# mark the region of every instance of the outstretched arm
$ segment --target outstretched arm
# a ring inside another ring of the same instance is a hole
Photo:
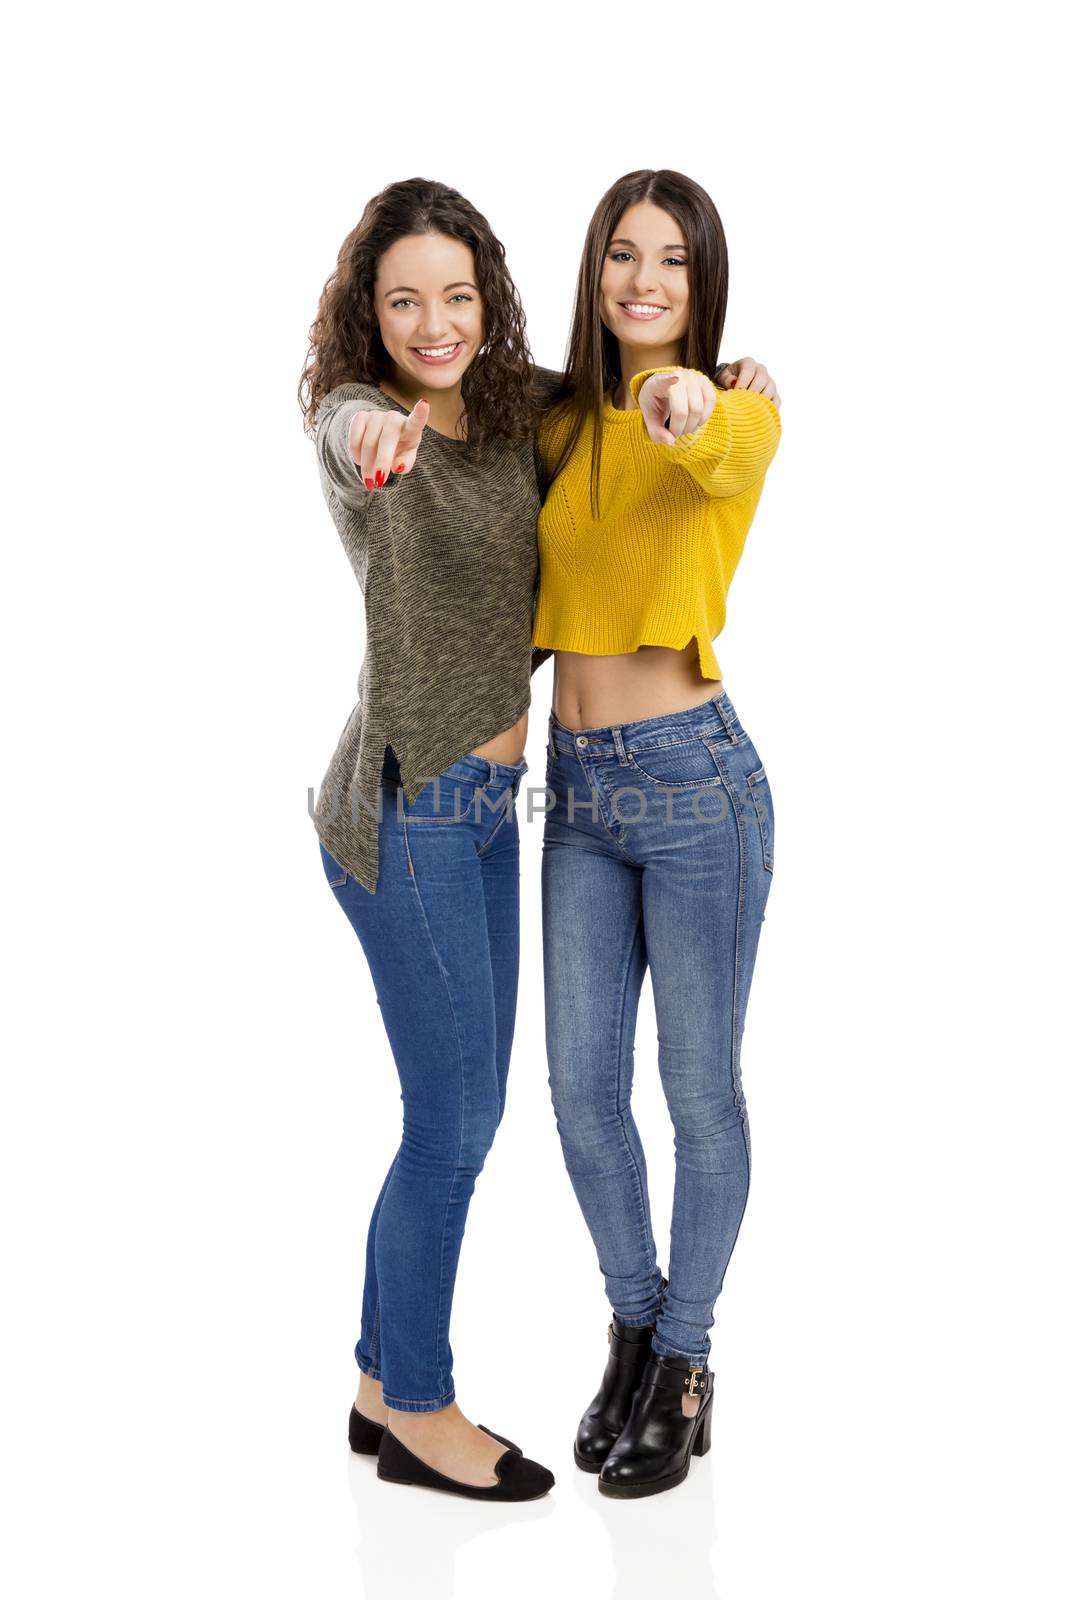
[[[703,372],[672,367],[640,373],[631,380],[631,391],[643,414],[649,437],[670,451],[672,462],[687,472],[708,496],[726,498],[746,492],[761,480],[777,449],[781,428],[777,404],[765,392],[746,387],[732,387],[719,391]]]
[[[409,414],[368,404],[366,400],[357,398],[336,404],[321,420],[316,435],[317,452],[326,478],[344,504],[360,510],[368,495],[384,487],[390,480],[390,473],[403,474],[410,471],[415,462],[429,410],[428,402],[420,400]]]

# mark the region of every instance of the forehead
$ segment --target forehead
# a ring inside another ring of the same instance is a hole
[[[476,282],[474,255],[469,246],[461,240],[439,234],[406,235],[394,242],[379,258],[376,278],[377,286],[387,289],[395,283],[426,289],[462,280]]]
[[[670,243],[681,243],[685,241],[684,230],[672,215],[649,201],[641,201],[628,208],[621,216],[613,231],[612,237],[627,237],[649,243],[655,247]]]

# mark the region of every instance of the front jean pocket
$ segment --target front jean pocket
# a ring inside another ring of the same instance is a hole
[[[320,852],[328,884],[332,890],[344,886],[348,878],[348,873],[320,841]]]
[[[690,789],[716,786],[722,783],[720,772],[707,742],[703,738],[695,737],[652,748],[643,749],[628,755],[634,769],[661,787]]]
[[[764,866],[768,873],[773,873],[774,837],[774,814],[770,788],[764,768],[760,767],[746,778],[746,798],[753,810],[760,828]]]
[[[462,821],[472,813],[478,784],[473,778],[449,776],[447,772],[428,781],[413,802],[404,802],[404,816],[409,823],[420,825],[445,825]]]

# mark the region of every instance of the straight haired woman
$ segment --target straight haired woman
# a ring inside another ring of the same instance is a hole
[[[608,1359],[599,1390],[579,1424],[574,1449],[578,1466],[598,1473],[601,1492],[618,1497],[644,1497],[676,1486],[708,1447],[714,1375],[707,1370],[713,1312],[744,1213],[749,1183],[750,1140],[739,1050],[759,936],[773,871],[774,821],[767,771],[724,686],[713,642],[724,624],[725,603],[780,435],[778,395],[766,369],[748,361],[729,388],[713,383],[726,310],[729,262],[720,217],[707,192],[680,172],[643,170],[625,175],[602,197],[587,230],[560,404],[541,427],[541,448],[552,480],[539,522],[541,581],[532,639],[557,658],[546,777],[555,802],[545,821],[542,886],[547,1044],[552,1097],[568,1172],[595,1246],[612,1312]],[[676,1137],[669,1273],[661,1272],[652,1228],[644,1154],[630,1105],[638,999],[646,971],[651,971],[659,1040],[659,1069]]]

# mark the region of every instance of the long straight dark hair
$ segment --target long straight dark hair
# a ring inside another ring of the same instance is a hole
[[[625,174],[601,197],[588,226],[581,261],[559,403],[560,411],[569,417],[562,455],[552,471],[553,481],[572,456],[588,415],[593,416],[593,453],[590,476],[590,503],[594,519],[599,519],[599,484],[603,434],[603,406],[606,395],[622,380],[618,340],[603,323],[600,313],[600,283],[607,247],[625,210],[646,200],[669,213],[684,233],[689,263],[689,318],[679,364],[716,376],[728,294],[728,255],[720,214],[706,191],[695,181],[676,171],[644,169]]]

